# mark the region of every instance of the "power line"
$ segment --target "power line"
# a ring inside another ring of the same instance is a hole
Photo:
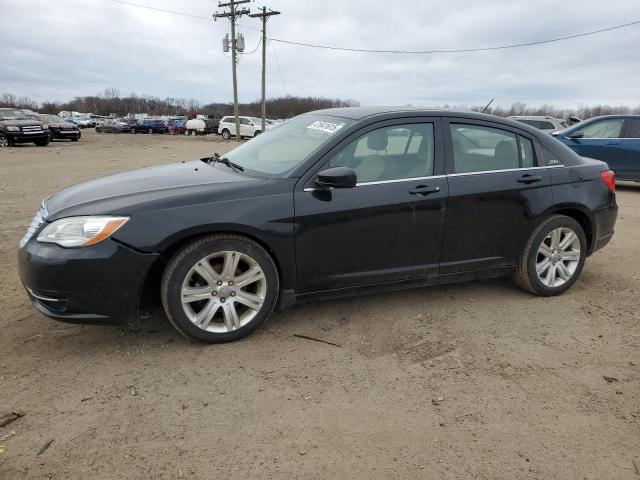
[[[528,42],[495,46],[474,48],[452,49],[412,50],[388,49],[371,49],[333,46],[329,45],[307,43],[290,40],[271,37],[267,40],[280,43],[311,48],[350,52],[371,53],[414,54],[466,53],[510,49],[554,43],[598,34],[628,27],[640,24],[640,20],[636,20],[631,22],[572,35]],[[211,21],[211,18],[172,10],[164,9],[122,0],[108,0],[112,2],[176,15]],[[257,28],[237,23],[237,26],[253,30],[261,30]]]
[[[271,43],[269,41],[268,45],[271,46],[276,62],[277,67],[279,74],[285,93],[285,95],[288,95],[288,91],[287,88],[286,83],[282,74],[282,70],[281,69],[280,64],[275,46]]]
[[[313,48],[353,52],[374,53],[413,54],[461,53],[490,51],[517,48],[551,43],[583,37],[640,24],[640,19],[632,22],[578,34],[537,41],[523,43],[489,47],[458,49],[409,50],[390,50],[341,47],[307,43],[275,38],[270,38],[269,40],[280,43]]]

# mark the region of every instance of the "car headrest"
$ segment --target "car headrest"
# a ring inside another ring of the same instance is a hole
[[[367,147],[371,150],[378,151],[385,150],[388,144],[388,140],[387,131],[383,129],[381,129],[370,132],[367,137]]]
[[[515,167],[517,167],[518,158],[518,154],[517,150],[516,143],[511,141],[503,140],[496,145],[494,157],[496,160],[504,164],[514,164]]]

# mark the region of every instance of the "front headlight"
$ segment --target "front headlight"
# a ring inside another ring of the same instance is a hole
[[[90,216],[65,218],[55,221],[44,228],[38,236],[37,241],[45,243],[53,243],[65,247],[82,247],[96,244],[109,237],[128,221],[130,217]]]
[[[16,131],[20,131],[20,128],[15,126],[8,126],[6,127],[7,131],[16,132]]]

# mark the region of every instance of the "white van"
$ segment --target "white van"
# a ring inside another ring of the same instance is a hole
[[[256,117],[239,116],[240,124],[240,137],[254,137],[262,133],[261,124],[261,119]],[[220,121],[218,128],[218,134],[222,135],[224,139],[230,139],[233,135],[234,137],[236,132],[235,117],[233,116],[225,116]],[[273,128],[274,126],[266,122],[265,127],[266,130]]]

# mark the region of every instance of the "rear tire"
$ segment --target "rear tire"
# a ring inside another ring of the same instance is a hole
[[[224,129],[222,132],[222,135],[223,139],[228,140],[231,138],[231,135],[229,130],[228,129]]]
[[[523,289],[536,295],[543,296],[552,296],[561,294],[573,285],[581,273],[586,258],[587,246],[586,236],[582,227],[575,219],[562,215],[553,215],[543,221],[535,228],[525,246],[513,276],[515,283]]]
[[[134,128],[130,128],[130,134],[136,134],[136,130]]]
[[[216,234],[197,239],[187,244],[174,255],[164,272],[161,285],[161,298],[164,309],[172,325],[186,337],[208,343],[221,343],[239,339],[249,334],[266,320],[275,307],[279,290],[279,276],[272,258],[259,244],[250,239],[234,234]]]

